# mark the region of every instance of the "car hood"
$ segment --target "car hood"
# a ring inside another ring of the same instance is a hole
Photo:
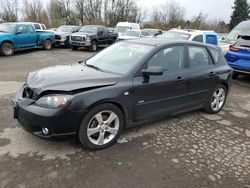
[[[102,72],[78,63],[70,65],[59,65],[46,68],[33,72],[28,75],[27,82],[28,87],[34,90],[37,95],[39,95],[45,91],[72,91],[82,89],[94,88],[99,87],[114,85],[118,82],[120,76],[114,74]]]
[[[55,31],[55,33],[54,31],[55,35],[66,36],[72,34],[69,32],[63,32]]]
[[[70,36],[93,36],[97,34],[93,33],[88,33],[80,32],[76,32],[78,33],[74,33],[74,34]]]
[[[136,39],[140,37],[128,36],[119,36],[118,39],[123,40]]]

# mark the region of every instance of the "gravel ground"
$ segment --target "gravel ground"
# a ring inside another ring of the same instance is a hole
[[[235,80],[227,103],[223,111],[216,115],[209,115],[201,111],[194,112],[163,120],[127,130],[123,133],[115,146],[101,151],[89,151],[82,148],[79,142],[70,140],[53,142],[40,139],[22,130],[16,121],[12,119],[11,99],[17,90],[25,81],[27,74],[31,71],[48,66],[60,64],[69,64],[86,58],[93,55],[86,50],[82,50],[74,52],[68,49],[55,49],[51,51],[38,50],[21,52],[12,57],[0,57],[0,187],[88,187],[110,187],[143,187],[147,188],[164,187],[217,187],[221,188],[240,187],[250,187],[250,77],[241,77]]]

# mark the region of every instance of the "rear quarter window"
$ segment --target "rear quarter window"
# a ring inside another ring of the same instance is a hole
[[[41,29],[40,25],[38,24],[34,24],[35,29]]]
[[[209,50],[215,63],[218,63],[220,56],[220,52],[219,54],[218,50],[211,48],[209,48]]]

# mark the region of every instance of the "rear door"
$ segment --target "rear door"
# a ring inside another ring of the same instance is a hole
[[[134,98],[133,102],[134,106],[134,118],[136,121],[141,120],[159,115],[165,114],[177,111],[186,107],[187,101],[186,102],[187,87],[187,83],[184,77],[183,67],[185,63],[185,46],[170,46],[160,50],[154,55],[149,60],[144,66],[146,68],[150,66],[161,66],[164,71],[163,75],[159,76],[150,76],[148,81],[144,79],[142,75],[133,78],[134,92]]]
[[[218,80],[218,77],[216,67],[213,62],[209,52],[208,51],[206,47],[193,45],[189,45],[188,48],[188,67],[186,68],[185,75],[186,78],[188,83],[188,101],[189,105],[187,106],[195,106],[203,104],[207,99],[210,93],[210,92],[215,86]]]

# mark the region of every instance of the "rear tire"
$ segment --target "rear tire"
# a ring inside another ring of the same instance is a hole
[[[221,111],[225,104],[227,99],[228,89],[227,91],[227,87],[221,84],[216,87],[215,88],[211,94],[210,97],[209,101],[205,109],[206,112],[211,114],[215,114]]]
[[[52,41],[48,39],[44,41],[43,49],[44,48],[46,50],[51,50],[53,46],[52,42],[50,42]]]
[[[102,104],[95,107],[88,112],[85,116],[80,126],[78,134],[78,137],[83,146],[84,146],[89,149],[94,149],[94,150],[107,148],[115,144],[120,134],[124,127],[124,116],[120,109],[116,106],[112,104],[106,103],[107,104]]]
[[[5,42],[1,44],[0,49],[0,54],[4,56],[12,56],[14,54],[15,50],[14,46],[10,43],[9,42]]]

